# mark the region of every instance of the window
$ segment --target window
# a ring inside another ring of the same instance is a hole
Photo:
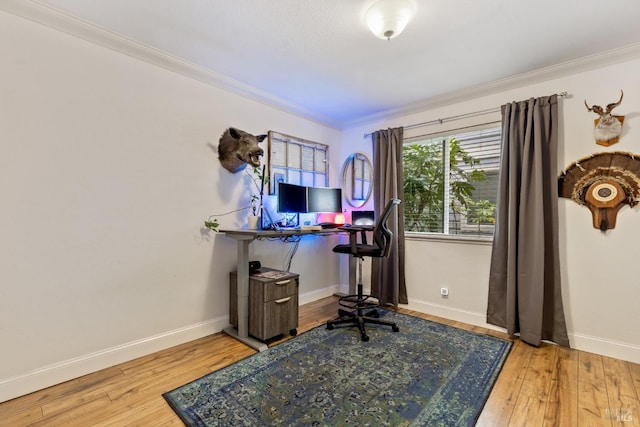
[[[271,187],[270,194],[275,194],[278,182],[282,182],[305,186],[328,187],[328,145],[302,139],[278,133],[273,131],[268,131],[268,158]]]
[[[404,185],[404,198],[405,232],[415,232],[436,233],[461,236],[477,236],[492,237],[494,228],[499,170],[501,129],[497,127],[455,134],[434,138],[419,137],[406,140],[403,149]]]

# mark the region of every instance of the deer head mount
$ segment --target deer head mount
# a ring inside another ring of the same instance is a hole
[[[232,173],[236,173],[245,169],[248,164],[254,167],[260,167],[260,160],[264,153],[263,149],[258,146],[258,143],[262,142],[268,135],[259,135],[255,136],[251,134],[236,128],[230,127],[224,132],[219,141],[218,152],[219,159],[223,167]]]
[[[615,116],[611,114],[612,110],[621,104],[623,97],[623,92],[622,89],[620,99],[616,102],[608,104],[605,109],[598,105],[594,105],[590,107],[585,98],[585,105],[588,111],[598,114],[599,118],[594,120],[594,136],[597,144],[605,146],[611,145],[619,141],[619,137],[622,130],[622,124],[624,120],[624,116]]]

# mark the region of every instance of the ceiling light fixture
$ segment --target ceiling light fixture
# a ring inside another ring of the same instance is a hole
[[[376,37],[389,40],[399,35],[404,29],[415,13],[415,4],[410,0],[379,0],[370,7],[365,14],[365,18],[369,28]]]

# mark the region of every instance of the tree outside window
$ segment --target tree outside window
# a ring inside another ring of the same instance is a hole
[[[494,227],[497,192],[500,139],[500,128],[495,128],[438,138],[415,140],[405,143],[403,149],[405,230],[412,232],[438,233],[471,236],[492,236]]]

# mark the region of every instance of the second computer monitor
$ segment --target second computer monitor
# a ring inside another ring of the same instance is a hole
[[[342,193],[340,188],[314,187],[307,187],[307,212],[320,213],[335,213],[342,212]]]

